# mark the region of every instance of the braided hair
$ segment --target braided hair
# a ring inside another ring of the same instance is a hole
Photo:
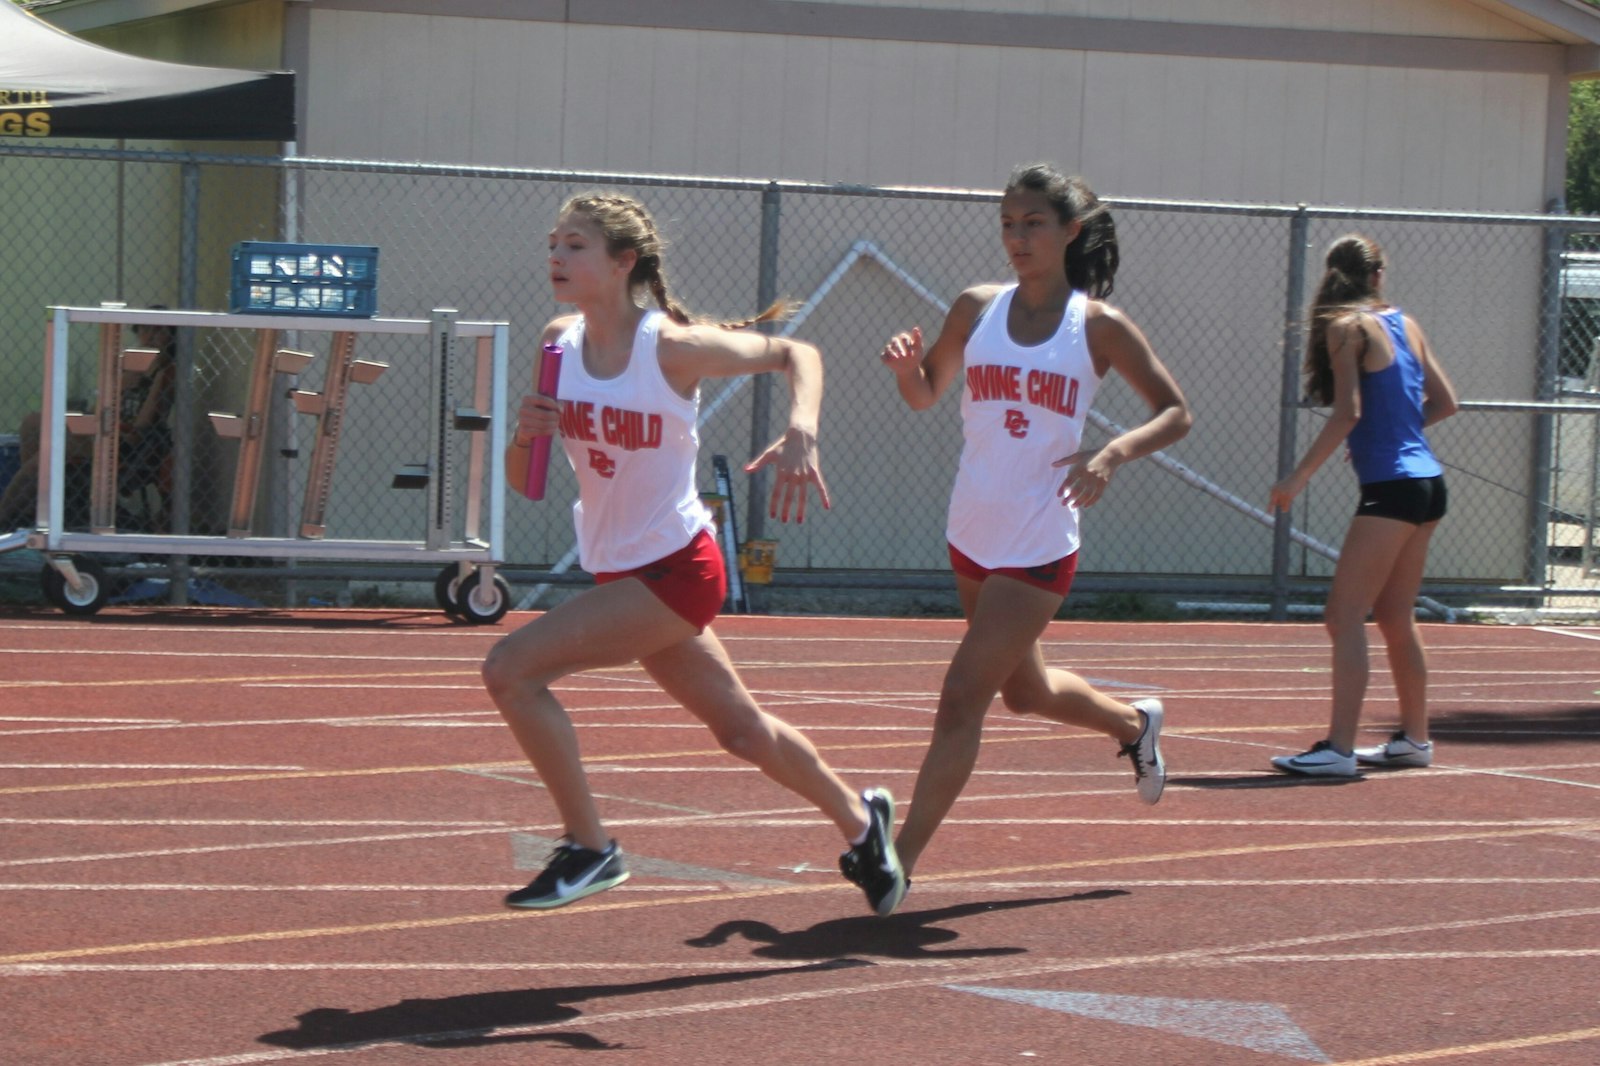
[[[628,249],[636,252],[636,261],[628,279],[631,290],[647,289],[658,307],[674,321],[683,325],[705,322],[729,329],[741,329],[761,322],[787,319],[796,308],[791,301],[779,299],[755,317],[736,321],[709,320],[695,315],[670,295],[663,265],[665,242],[649,212],[640,201],[627,195],[592,192],[572,196],[562,206],[560,214],[575,213],[583,215],[599,229],[611,255],[615,256]]]
[[[1307,398],[1318,404],[1330,404],[1333,399],[1333,376],[1327,334],[1330,323],[1353,310],[1374,305],[1378,295],[1378,273],[1385,266],[1382,248],[1372,239],[1360,234],[1347,234],[1334,241],[1325,255],[1325,270],[1312,305],[1304,372]]]
[[[1096,299],[1103,299],[1112,293],[1120,256],[1114,222],[1111,214],[1082,177],[1064,175],[1050,163],[1032,163],[1017,167],[1009,177],[1004,192],[1009,193],[1021,189],[1043,193],[1063,224],[1080,221],[1080,233],[1066,249],[1064,263],[1067,279],[1073,290],[1083,290]]]

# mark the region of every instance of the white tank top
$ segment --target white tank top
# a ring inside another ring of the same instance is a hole
[[[562,444],[578,480],[579,498],[573,508],[582,567],[591,573],[627,571],[652,563],[685,547],[701,531],[713,527],[712,513],[702,502],[696,485],[698,388],[693,399],[686,399],[673,390],[660,368],[656,345],[665,313],[649,310],[639,324],[627,368],[615,378],[597,380],[584,370],[584,322],[582,316],[557,339],[564,351],[558,386]]]
[[[952,546],[988,569],[1038,566],[1066,557],[1079,549],[1078,508],[1064,504],[1057,491],[1068,471],[1050,464],[1079,450],[1084,423],[1100,381],[1092,364],[1085,333],[1086,293],[1072,292],[1056,334],[1041,345],[1026,347],[1011,341],[1007,325],[1009,309],[1017,287],[1013,284],[998,293],[982,311],[965,346],[962,402],[964,444],[948,511],[947,538]]]

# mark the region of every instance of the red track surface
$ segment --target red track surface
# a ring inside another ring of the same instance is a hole
[[[877,920],[833,868],[841,842],[816,813],[729,756],[633,668],[580,676],[563,683],[607,817],[633,862],[631,882],[555,913],[505,912],[498,897],[531,877],[558,828],[477,679],[483,653],[518,617],[482,630],[408,612],[253,613],[110,610],[88,621],[23,611],[0,616],[0,757],[0,1062],[44,1066],[258,1063],[343,1055],[362,1062],[479,1064],[598,1060],[645,1063],[1462,1063],[1591,1064],[1600,1060],[1600,863],[1600,631],[1429,626],[1438,764],[1335,784],[1276,776],[1265,760],[1320,738],[1327,710],[1327,641],[1315,625],[1057,623],[1046,655],[1132,698],[1154,692],[1167,701],[1169,788],[1159,807],[1141,806],[1111,741],[994,711],[978,773],[925,857],[900,913]],[[734,617],[717,626],[765,706],[803,728],[847,779],[910,796],[956,621]],[[1366,725],[1373,738],[1393,728],[1393,708],[1379,653]]]

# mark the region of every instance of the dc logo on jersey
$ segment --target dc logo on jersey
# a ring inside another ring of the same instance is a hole
[[[616,462],[605,452],[598,449],[588,448],[589,464],[602,478],[610,479],[615,476],[616,468]]]
[[[1017,409],[1008,409],[1005,415],[1004,427],[1009,434],[1015,438],[1022,438],[1026,437],[1030,422],[1023,412]]]

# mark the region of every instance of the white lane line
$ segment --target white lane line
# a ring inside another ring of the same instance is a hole
[[[1576,630],[1553,627],[1535,626],[1534,631],[1561,636],[1600,641],[1600,631],[1590,630]]]
[[[1581,949],[1533,949],[1517,950],[1382,952],[1338,954],[1270,955],[1239,955],[1201,965],[1232,965],[1240,963],[1306,963],[1485,960],[1588,958],[1600,957],[1600,947]]]
[[[319,846],[361,845],[408,840],[438,839],[508,832],[505,826],[455,830],[269,842],[254,842],[181,848],[151,849],[110,853],[46,856],[23,859],[0,860],[0,867],[18,867],[104,861],[123,861],[134,859],[240,852]]]
[[[264,635],[293,636],[322,643],[332,639],[381,639],[385,641],[396,639],[421,637],[468,638],[480,640],[497,639],[504,633],[496,630],[483,631],[453,627],[418,629],[326,629],[299,627],[246,626],[221,628],[211,623],[184,624],[176,621],[169,625],[145,625],[119,620],[113,627],[102,624],[39,624],[9,621],[0,626],[0,632],[20,631],[53,632],[67,631],[85,635],[113,637],[125,634],[148,633],[167,635],[176,633],[238,639],[254,639]]]
[[[164,720],[97,726],[57,726],[33,729],[0,729],[0,737],[126,732],[150,729],[181,730],[279,726],[302,726],[355,727],[383,721],[395,717],[391,715],[366,719],[344,716],[320,716],[301,718],[243,719],[197,722]],[[575,715],[612,712],[617,713],[656,709],[682,709],[675,704],[670,707],[569,707],[568,711]],[[646,727],[651,728],[692,728],[705,732],[705,725],[693,722],[676,722]],[[922,712],[921,709],[888,706],[884,709]],[[580,725],[600,727],[606,723],[583,721]],[[1030,727],[1027,731],[1050,732],[1049,727]],[[458,713],[488,715],[490,711]],[[856,706],[873,706],[864,702]],[[1013,724],[1009,729],[1018,730]]]
[[[1506,877],[1424,877],[1120,879],[1029,881],[944,880],[917,886],[918,898],[936,892],[969,896],[977,889],[1000,894],[1088,889],[1203,889],[1337,887],[1455,887],[1588,886],[1600,884],[1600,877]],[[111,891],[164,893],[177,892],[345,893],[480,892],[504,892],[505,883],[485,884],[265,884],[257,882],[238,884],[207,884],[159,882],[113,883],[97,882],[0,882],[0,892],[56,892]],[[726,884],[719,881],[695,885],[629,882],[612,889],[617,892],[712,891]],[[837,872],[821,868],[797,871],[785,866],[785,873],[814,873],[831,879]]]
[[[504,634],[500,629],[466,629],[445,626],[407,629],[328,629],[294,626],[248,626],[219,628],[209,623],[148,625],[121,621],[113,628],[98,624],[34,623],[18,620],[0,624],[0,632],[42,632],[113,638],[128,634],[183,634],[239,641],[255,640],[263,636],[295,637],[322,644],[335,640],[445,639],[489,644]],[[776,630],[770,633],[743,632],[742,620],[729,619],[728,631],[718,634],[723,643],[844,644],[855,646],[866,644],[956,646],[963,630],[960,619],[894,619],[896,630],[949,628],[949,634],[930,637],[873,634],[882,624],[853,617],[819,618],[815,620],[868,631],[864,634],[795,636]],[[1291,635],[1282,640],[1249,639],[1249,635],[1272,632],[1276,624],[1256,623],[1205,623],[1205,628],[1220,635],[1214,641],[1198,637],[1139,640],[1141,660],[1144,649],[1172,649],[1216,653],[1327,654],[1326,639],[1299,639]],[[1113,638],[1096,639],[1092,629],[1079,629],[1071,622],[1053,625],[1041,642],[1043,647],[1081,654],[1093,648],[1126,653],[1127,641]],[[1562,653],[1559,644],[1508,645],[1504,642],[1471,642],[1430,647],[1430,655],[1473,654],[1484,652],[1513,652],[1519,654]],[[1600,640],[1600,633],[1545,624],[1520,631]],[[1228,628],[1246,633],[1246,639],[1222,635]]]
[[[230,854],[256,851],[371,844],[408,840],[429,840],[520,831],[521,827],[494,825],[462,829],[277,841],[251,842],[105,853],[39,856],[22,859],[0,860],[0,869],[208,854]],[[641,818],[614,817],[609,824],[617,828],[684,828],[710,824],[723,828],[798,828],[817,825],[816,813],[808,810],[804,812],[754,812],[687,814]],[[1217,823],[1181,820],[1139,823],[1132,820],[1086,821],[1074,819],[953,819],[946,824],[981,826],[1047,826],[1093,824],[1112,825],[1148,824],[1173,825],[1212,825]],[[1564,830],[1582,830],[1593,826],[1593,821],[1574,820],[1549,822],[1467,823],[1461,828],[1477,829],[1548,830],[1554,835]],[[1268,826],[1276,823],[1242,821],[1234,824],[1244,826]],[[1424,828],[1446,828],[1450,826],[1427,823]],[[1340,823],[1319,823],[1337,829]],[[1281,824],[1295,827],[1300,823],[1286,822]],[[1391,823],[1379,822],[1379,826],[1390,827]]]
[[[353,654],[299,651],[271,652],[196,650],[153,650],[145,648],[111,649],[94,649],[72,648],[71,657],[96,656],[214,660],[221,656],[230,660],[237,659],[347,661],[412,662],[408,657],[395,654],[391,651],[369,654]],[[60,648],[0,648],[0,654],[21,655],[39,655],[55,658],[63,654]],[[431,662],[462,662],[481,663],[482,656],[436,656],[428,656]]]
[[[329,884],[325,885],[248,883],[207,885],[170,883],[130,884],[84,883],[18,883],[0,883],[0,892],[58,891],[74,892],[95,891],[153,892],[164,893],[184,892],[269,893],[401,893],[434,892],[503,894],[507,888],[507,882],[476,885],[448,884]],[[608,891],[627,893],[688,892],[709,892],[728,887],[735,879],[702,883],[626,883]],[[813,872],[837,878],[837,871],[819,870]],[[745,888],[747,883],[740,883],[738,887]]]
[[[146,725],[179,724],[182,719],[116,718],[72,716],[0,716],[0,722],[38,723],[43,722],[69,722],[81,724],[133,724]]]
[[[1068,826],[1181,826],[1265,828],[1389,828],[1582,829],[1595,825],[1593,817],[1510,819],[1448,819],[1181,818],[1131,817],[1121,818],[1069,817],[1007,820],[1009,824]],[[106,828],[150,827],[185,828],[375,828],[495,830],[536,832],[540,827],[524,823],[474,820],[314,819],[25,818],[2,817],[0,825]],[[813,807],[795,806],[698,814],[693,818],[764,819],[795,818],[817,820],[819,816]],[[686,823],[676,817],[652,821],[635,819],[629,825],[668,828]],[[993,825],[996,819],[952,817],[946,824]],[[975,776],[1009,776],[1007,771],[977,771]],[[1041,795],[1033,792],[1007,797],[971,797],[976,798],[1014,799]],[[753,768],[719,767],[722,772],[756,772]]]
[[[71,973],[156,973],[195,972],[208,973],[335,972],[537,972],[566,971],[589,972],[708,972],[749,970],[753,964],[748,960],[722,962],[674,962],[664,961],[607,963],[599,962],[440,962],[221,963],[109,964],[16,964],[0,966],[0,976],[49,975]],[[951,960],[907,960],[883,959],[881,965],[917,969],[949,967],[957,964]],[[816,962],[808,960],[763,960],[777,970],[814,967]]]
[[[1561,785],[1592,790],[1600,789],[1600,782],[1590,782],[1510,770],[1463,768],[1464,773],[1474,775]],[[1593,764],[1585,764],[1592,768]]]
[[[250,689],[338,690],[387,691],[405,692],[423,690],[452,691],[483,691],[482,684],[411,684],[403,685],[392,683],[296,683],[279,682],[244,683],[238,687]]]
[[[432,820],[274,819],[193,819],[159,818],[107,818],[99,819],[38,817],[34,818],[0,817],[0,825],[74,826],[81,827],[119,827],[144,826],[183,828],[198,827],[345,828],[355,827],[372,828],[503,828],[509,830],[522,827],[517,824],[476,820]]]
[[[1213,878],[1083,879],[998,881],[950,879],[916,886],[916,894],[952,890],[966,897],[978,889],[1000,893],[1014,893],[1087,889],[1200,889],[1334,887],[1435,887],[1547,885],[1551,886],[1600,884],[1600,876],[1546,877],[1505,876],[1501,877],[1453,877]]]
[[[200,764],[136,764],[114,763],[8,763],[0,765],[2,770],[158,770],[162,771],[179,770],[224,771],[299,771],[307,768],[301,765]]]
[[[581,972],[626,973],[738,971],[752,968],[751,960],[722,962],[570,962],[548,961],[526,962],[435,962],[181,963],[71,964],[41,963],[0,965],[0,976],[46,976],[89,973],[168,973],[387,972]],[[1239,955],[1218,959],[1199,959],[1179,964],[1200,967],[1233,965],[1239,963],[1417,961],[1457,961],[1468,960],[1589,958],[1600,956],[1600,948],[1588,949],[1557,949],[1278,955]],[[883,958],[873,960],[878,969],[947,970],[971,964],[967,959],[903,959]],[[815,966],[811,960],[761,960],[777,970]]]
[[[199,650],[193,651],[155,651],[146,649],[106,650],[73,648],[74,658],[93,656],[146,659],[153,657],[177,660],[215,660],[220,656],[232,660],[291,660],[303,662],[373,662],[387,664],[409,664],[413,660],[391,652],[355,654],[301,651],[263,652]],[[840,670],[923,667],[942,668],[949,664],[947,659],[837,660],[800,659],[795,661],[761,660],[734,657],[741,670],[806,671],[822,668]],[[1215,653],[1195,662],[1175,663],[1168,659],[1161,670],[1180,674],[1262,675],[1295,675],[1305,677],[1325,677],[1331,670],[1325,666],[1259,666],[1213,665],[1218,657]],[[1113,672],[1136,664],[1142,672],[1150,672],[1150,659],[1108,660],[1076,657],[1068,663],[1077,672]],[[1452,676],[1468,677],[1482,687],[1506,686],[1515,682],[1484,680],[1481,668],[1467,666],[1454,670],[1440,664],[1430,671],[1430,683],[1448,683]],[[1495,678],[1592,679],[1593,670],[1495,670]],[[58,649],[0,649],[0,654],[57,658],[63,653]],[[431,655],[430,662],[437,664],[481,664],[482,656]],[[0,687],[27,687],[47,685],[53,679],[14,679],[0,682]],[[69,686],[72,681],[54,683]]]

